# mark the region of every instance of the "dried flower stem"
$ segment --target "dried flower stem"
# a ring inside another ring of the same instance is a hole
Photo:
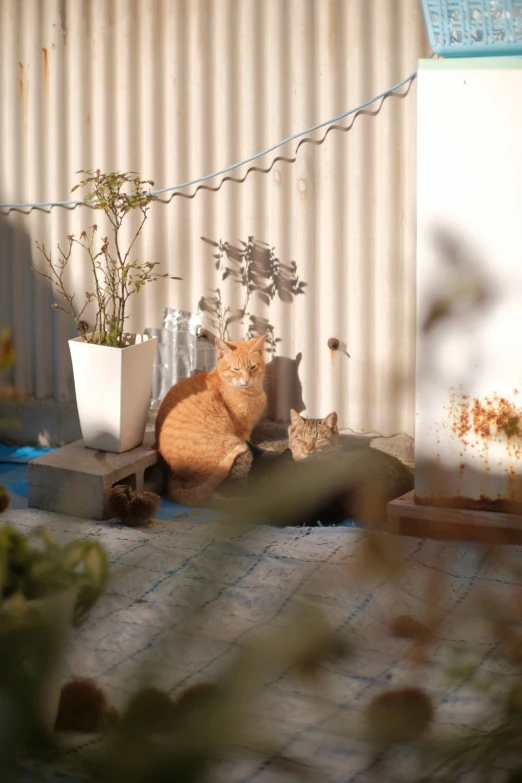
[[[155,271],[158,263],[129,260],[131,251],[145,224],[150,206],[155,197],[150,192],[151,180],[142,180],[135,172],[102,174],[99,170],[78,172],[88,176],[73,188],[87,187],[89,192],[84,199],[84,204],[105,214],[112,228],[112,238],[102,236],[100,248],[96,249],[97,225],[93,225],[81,232],[80,238],[70,234],[68,248],[65,252],[58,244],[58,260],[53,259],[52,253],[47,251],[43,244],[35,243],[46,260],[49,272],[35,271],[50,282],[67,304],[63,307],[54,302],[52,307],[73,316],[83,340],[113,347],[124,347],[125,322],[128,317],[127,304],[131,296],[140,292],[144,285],[165,278],[176,280],[181,278]],[[85,291],[85,302],[81,308],[76,307],[75,294],[69,293],[64,280],[64,273],[71,257],[73,245],[78,245],[88,254],[93,278],[93,291]],[[126,249],[122,247],[120,233],[129,213],[138,210],[141,214],[141,221]],[[94,329],[90,330],[82,317],[91,302],[95,307]]]

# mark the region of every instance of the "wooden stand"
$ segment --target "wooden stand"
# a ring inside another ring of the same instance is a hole
[[[470,510],[455,509],[423,505],[414,503],[412,491],[388,504],[388,530],[392,533],[422,538],[445,540],[470,541],[492,545],[511,544],[522,545],[522,516],[504,513]]]

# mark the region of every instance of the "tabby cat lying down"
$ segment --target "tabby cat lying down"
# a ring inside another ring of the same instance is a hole
[[[252,434],[251,440],[260,447],[272,451],[283,452],[287,447],[291,449],[294,458],[297,462],[310,454],[338,444],[339,438],[337,413],[331,413],[323,419],[306,419],[300,416],[295,410],[290,410],[290,417],[291,422],[287,432],[288,438],[280,440],[267,439],[267,424],[261,424]],[[259,438],[254,441],[256,434]],[[266,433],[264,439],[262,433]]]
[[[256,445],[247,440],[249,450],[236,458],[228,476],[228,480],[219,487],[218,494],[222,494],[223,488],[227,495],[239,488],[241,481],[244,486],[247,479],[258,477],[261,472],[266,470],[277,456],[274,452],[285,453],[285,460],[299,461],[316,452],[338,444],[339,436],[337,424],[338,418],[335,412],[322,419],[304,419],[296,411],[290,410],[291,423],[288,429],[288,440],[283,440],[262,442]]]
[[[349,518],[380,524],[387,523],[387,503],[413,489],[413,472],[395,457],[373,448],[363,439],[353,438],[347,443],[340,443],[335,412],[323,419],[304,419],[292,410],[288,443],[277,442],[277,453],[249,443],[249,451],[237,458],[227,480],[218,488],[219,495],[246,501],[251,497],[256,513],[272,524],[315,526],[318,520],[325,525],[338,524]],[[237,504],[219,500],[213,506],[233,510]],[[285,501],[290,491],[292,499],[291,504]]]

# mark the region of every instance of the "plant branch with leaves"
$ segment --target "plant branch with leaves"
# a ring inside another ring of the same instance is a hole
[[[144,286],[162,279],[180,280],[180,278],[156,271],[157,263],[140,261],[132,258],[131,253],[147,219],[151,203],[155,198],[149,188],[155,184],[150,180],[143,180],[134,172],[115,172],[104,174],[99,169],[76,172],[87,176],[71,190],[84,187],[89,190],[83,201],[86,206],[103,212],[110,226],[110,235],[98,238],[98,227],[95,223],[78,236],[72,235],[67,236],[67,248],[57,247],[57,257],[42,244],[37,242],[37,247],[45,258],[47,271],[33,270],[49,281],[63,300],[63,304],[53,303],[53,307],[72,316],[83,339],[89,342],[114,347],[124,347],[126,343],[125,323],[128,318],[128,307],[129,299],[140,292]],[[92,290],[86,291],[82,301],[78,302],[75,293],[71,293],[67,286],[66,271],[75,247],[80,248],[89,262],[93,285]],[[130,214],[138,212],[140,216],[139,223],[126,247],[122,245],[122,231]],[[94,327],[90,328],[84,318],[85,311],[91,303],[95,309]]]

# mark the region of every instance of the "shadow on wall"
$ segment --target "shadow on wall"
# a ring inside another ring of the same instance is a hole
[[[24,228],[22,221],[32,219],[12,213],[8,216],[0,215],[0,328],[7,326],[12,328],[16,357],[13,369],[0,379],[1,383],[14,385],[28,396],[26,402],[13,404],[7,401],[0,402],[0,419],[18,419],[18,427],[6,426],[0,427],[0,442],[17,445],[58,445],[81,437],[75,401],[58,404],[54,400],[57,380],[55,349],[55,326],[59,326],[64,341],[75,335],[74,328],[69,335],[69,324],[63,329],[60,316],[52,312],[53,293],[50,286],[36,276],[31,269],[35,261],[34,250],[29,234]],[[67,376],[67,366],[61,367]],[[68,350],[64,357],[68,361]]]
[[[281,339],[270,320],[270,304],[276,297],[285,304],[292,304],[297,296],[304,295],[307,283],[299,279],[296,261],[282,262],[270,244],[250,236],[245,240],[240,240],[235,244],[221,240],[216,241],[202,236],[202,240],[214,249],[213,257],[215,268],[220,278],[220,283],[210,294],[200,299],[199,307],[205,314],[210,328],[223,339],[243,338],[248,339],[261,334],[266,334],[265,351],[271,358],[266,367],[266,387],[268,399],[267,415],[274,420],[288,420],[291,407],[300,412],[306,408],[302,396],[302,385],[298,375],[302,356],[299,352],[295,359],[276,355]],[[241,307],[232,307],[225,299],[227,289],[232,294],[231,287],[240,287],[242,300]],[[263,316],[255,311],[256,302],[264,309]]]
[[[243,304],[239,307],[232,307],[223,298],[225,289],[219,286],[211,290],[211,295],[201,297],[199,307],[205,314],[210,327],[223,339],[234,339],[230,329],[237,325],[235,332],[246,339],[262,334],[266,334],[266,352],[275,356],[281,338],[276,335],[274,327],[268,318],[257,314],[254,309],[255,301],[269,308],[271,302],[277,297],[284,303],[291,304],[298,295],[304,294],[307,284],[299,279],[296,261],[287,263],[281,262],[272,246],[249,235],[247,241],[240,240],[236,245],[221,240],[217,241],[202,237],[203,241],[216,249],[213,255],[215,268],[220,274],[222,283],[228,280],[228,285],[235,285],[242,288]]]
[[[299,368],[302,358],[302,354],[298,353],[295,359],[282,356],[275,356],[266,364],[265,385],[268,399],[267,416],[276,421],[288,421],[290,417],[290,410],[293,409],[300,413],[306,408],[302,395],[302,386],[299,376]]]
[[[419,376],[429,386],[434,380],[440,384],[445,377],[448,385],[470,384],[483,358],[483,346],[478,328],[492,308],[498,307],[501,299],[498,283],[485,268],[484,261],[465,239],[439,226],[433,231],[432,246],[436,261],[430,285],[425,287],[431,294],[421,303],[420,320],[422,347],[420,354]],[[447,367],[447,354],[440,356],[440,347],[444,340],[453,341],[460,365],[457,378],[454,367]],[[455,342],[459,336],[463,342],[459,345]]]

